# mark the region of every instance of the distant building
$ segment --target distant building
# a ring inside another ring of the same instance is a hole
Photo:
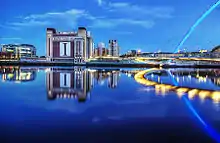
[[[98,46],[97,47],[101,49],[104,48],[105,48],[105,44],[102,42],[98,43]]]
[[[94,53],[95,57],[106,57],[108,54],[108,50],[109,49],[105,48],[105,44],[102,42],[100,42],[97,47],[96,49],[95,47]]]
[[[27,44],[6,44],[8,45],[3,45],[2,48],[2,52],[6,52],[11,53],[12,56],[17,58],[28,57],[36,57],[36,49],[33,45]]]
[[[102,56],[106,57],[108,54],[108,49],[106,48],[102,48]]]
[[[118,40],[109,40],[109,47],[108,54],[109,56],[118,57],[119,55],[119,47],[117,41]]]
[[[132,56],[136,56],[134,55],[140,54],[140,52],[139,54],[137,50],[131,50],[127,52],[127,55]]]
[[[158,53],[142,53],[141,56],[146,57],[153,57],[164,58],[162,57],[168,58],[172,58],[185,57],[186,55],[186,53],[175,53],[165,52],[162,52]]]
[[[0,59],[11,59],[15,58],[13,55],[13,53],[9,52],[0,52]]]
[[[201,53],[207,53],[209,51],[207,50],[202,49],[198,51]]]
[[[94,50],[94,57],[99,57],[99,50],[100,49],[96,48]]]
[[[50,61],[73,61],[77,63],[80,62],[78,63],[84,62],[93,56],[93,50],[94,52],[93,45],[93,40],[90,32],[86,30],[87,29],[83,27],[79,27],[77,32],[57,32],[55,29],[51,28],[47,28],[47,53],[47,60]]]
[[[136,55],[137,53],[137,51],[136,50],[132,50],[130,51],[131,55]]]

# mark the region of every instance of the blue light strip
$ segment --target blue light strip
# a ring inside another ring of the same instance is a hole
[[[183,96],[183,100],[184,100],[187,106],[193,114],[199,121],[203,126],[207,133],[216,141],[220,143],[220,135],[210,126],[204,121],[192,105],[188,98],[185,96]],[[167,72],[170,76],[174,85],[177,86],[178,86],[178,82],[175,80],[170,72],[171,71],[167,71]]]
[[[190,101],[185,96],[184,95],[183,98],[187,106],[193,114],[200,122],[203,126],[206,131],[213,139],[219,143],[220,143],[220,135],[210,126],[204,121],[192,105]]]
[[[180,48],[185,42],[189,37],[198,25],[211,13],[214,9],[220,5],[220,0],[219,1],[215,3],[215,4],[211,6],[211,8],[206,11],[194,24],[186,34],[185,36],[179,44],[175,50],[174,53],[178,52],[178,51]]]
[[[193,114],[199,121],[202,124],[205,129],[214,140],[215,138],[215,141],[220,142],[220,135],[210,126],[204,121],[194,108],[191,103],[188,99],[187,97],[183,96],[183,100],[184,100],[187,106]],[[174,52],[174,53],[178,52],[178,51],[189,37],[198,25],[211,13],[214,9],[220,5],[220,0],[218,0],[215,4],[211,6],[211,8],[206,11],[194,24],[189,30],[186,34],[185,36],[182,40],[178,45]],[[169,75],[171,75],[172,80],[174,85],[177,86],[178,86],[178,82],[173,78],[170,72],[171,71],[168,71]],[[169,62],[172,60],[167,61]]]

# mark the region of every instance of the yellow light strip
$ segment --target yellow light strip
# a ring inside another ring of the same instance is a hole
[[[202,99],[209,98],[218,103],[219,101],[220,103],[220,91],[207,90],[195,88],[183,87],[174,86],[170,84],[161,84],[154,81],[147,80],[144,76],[144,75],[161,69],[153,68],[151,69],[150,69],[138,72],[134,77],[135,81],[141,84],[148,86],[154,86],[156,90],[167,91],[175,91],[180,98],[183,94],[187,93],[189,98],[191,99],[197,95]]]

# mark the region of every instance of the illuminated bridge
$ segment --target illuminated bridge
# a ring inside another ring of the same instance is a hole
[[[176,92],[178,96],[182,97],[184,94],[188,94],[188,97],[191,99],[195,97],[195,96],[199,96],[202,99],[209,98],[213,100],[215,102],[220,102],[220,91],[212,90],[201,89],[197,88],[185,87],[181,86],[177,86],[170,84],[163,84],[153,81],[149,80],[145,78],[145,75],[159,71],[161,71],[161,69],[153,68],[154,69],[150,69],[138,72],[134,77],[136,81],[137,82],[143,85],[148,86],[153,86],[158,92],[158,90],[164,93],[171,91]]]
[[[183,61],[198,61],[202,62],[200,61],[207,62],[216,62],[220,63],[220,59],[218,58],[202,58],[186,57],[181,57],[177,58],[167,57],[135,57],[137,58],[133,57],[132,59],[142,62],[150,61],[154,62],[152,61],[159,61],[157,62],[167,60]]]

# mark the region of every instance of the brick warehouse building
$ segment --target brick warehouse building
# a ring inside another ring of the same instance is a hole
[[[83,27],[79,27],[77,32],[57,32],[56,29],[52,28],[47,28],[47,33],[46,38],[47,36],[46,43],[46,52],[47,60],[50,61],[73,61],[76,63],[82,63],[86,61],[93,56],[93,40],[91,36],[89,31],[88,31]]]

